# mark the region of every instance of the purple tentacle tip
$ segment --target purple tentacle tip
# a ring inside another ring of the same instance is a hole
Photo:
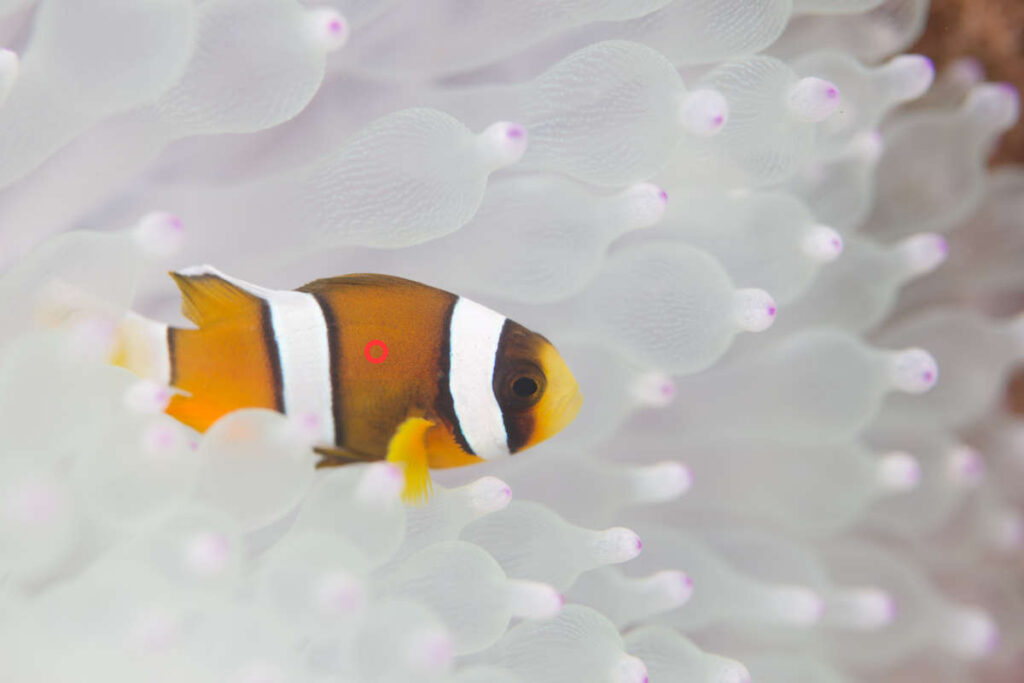
[[[982,459],[978,453],[972,451],[965,459],[963,467],[966,474],[973,477],[980,475],[984,469]]]
[[[169,448],[174,444],[175,438],[174,432],[160,425],[148,431],[146,436],[148,444],[154,449],[159,450],[164,450]]]
[[[769,306],[767,310],[768,310],[769,317],[770,316],[774,317],[776,314],[777,310],[775,306]]]
[[[1010,83],[1006,82],[998,82],[995,86],[1008,95],[1015,97],[1018,95],[1018,91],[1016,87]]]
[[[526,134],[523,128],[519,126],[510,126],[507,131],[507,135],[510,139],[517,140],[521,139]]]

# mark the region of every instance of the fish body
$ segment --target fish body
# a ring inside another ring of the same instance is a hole
[[[555,348],[542,336],[469,299],[413,281],[384,275],[356,274],[314,281],[294,291],[271,290],[233,278],[206,265],[171,273],[183,295],[183,314],[198,326],[194,329],[171,327],[133,315],[125,320],[114,362],[178,389],[166,412],[201,432],[227,412],[246,407],[268,408],[292,415],[312,415],[320,429],[317,444],[326,465],[362,460],[388,459],[406,466],[406,497],[422,497],[429,486],[428,468],[454,467],[511,455],[551,436],[573,420],[582,403],[576,381]]]

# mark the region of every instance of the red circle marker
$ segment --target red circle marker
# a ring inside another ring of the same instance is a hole
[[[384,362],[388,356],[389,351],[387,346],[382,340],[372,340],[364,347],[364,355],[369,362],[377,364]],[[379,347],[382,353],[378,356],[371,355],[371,351]]]

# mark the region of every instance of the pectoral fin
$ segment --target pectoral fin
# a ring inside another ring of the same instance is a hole
[[[426,445],[426,431],[436,424],[422,417],[409,417],[399,426],[388,444],[387,461],[401,465],[405,473],[405,487],[403,491],[403,500],[407,502],[425,502],[430,495],[431,483],[428,466],[428,455]]]

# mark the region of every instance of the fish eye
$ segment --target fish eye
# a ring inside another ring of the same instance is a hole
[[[541,369],[534,364],[527,361],[515,363],[502,374],[500,380],[495,376],[495,391],[504,410],[519,411],[527,410],[536,404],[542,397],[546,388],[546,379]]]
[[[538,383],[531,377],[523,376],[514,380],[512,384],[512,391],[517,397],[524,398],[529,398],[536,394],[539,389]]]

